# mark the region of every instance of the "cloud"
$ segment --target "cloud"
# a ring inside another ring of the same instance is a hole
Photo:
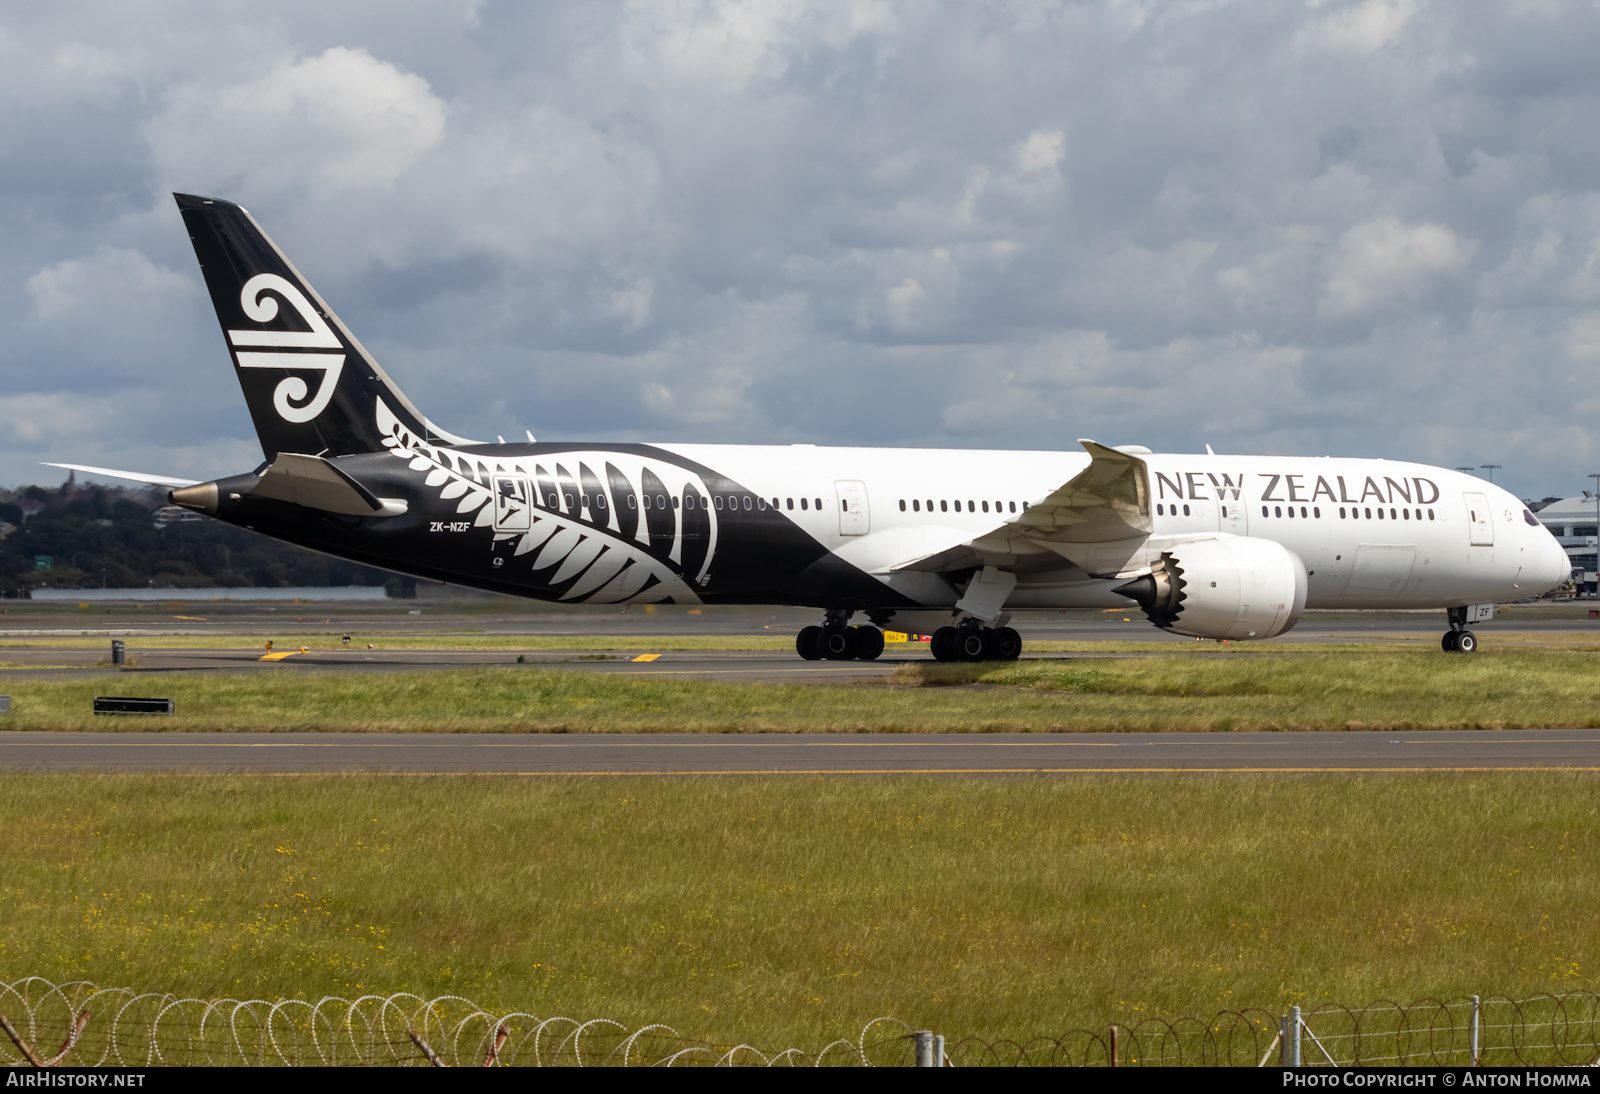
[[[243,201],[417,402],[464,434],[702,441],[791,441],[1064,448],[1085,434],[1184,450],[1333,452],[1505,464],[1514,489],[1540,494],[1571,489],[1593,416],[1563,393],[1591,388],[1600,267],[1600,76],[1585,48],[1600,32],[1600,11],[1585,3],[1414,0],[972,5],[630,0],[614,5],[281,0],[269,20],[194,0],[156,10],[92,1],[0,13],[1,122],[0,364],[13,400],[82,391],[143,412],[100,422],[86,441],[105,463],[170,444],[175,419],[219,460],[254,441],[168,189],[208,191]],[[0,444],[0,482],[33,475],[33,453],[16,433]],[[1492,404],[1495,430],[1461,429]]]
[[[1342,235],[1334,254],[1321,306],[1325,315],[1346,316],[1414,303],[1442,276],[1459,271],[1466,265],[1474,248],[1444,225],[1429,223],[1407,225],[1393,217],[1383,217],[1354,226]]]
[[[247,188],[260,194],[296,193],[309,186],[325,192],[387,188],[439,140],[445,130],[446,108],[424,79],[357,48],[331,47],[312,57],[278,64],[258,79],[219,88],[200,83],[179,84],[168,93],[163,108],[141,127],[161,174],[178,186],[226,191]]]
[[[101,246],[90,258],[62,260],[43,269],[28,279],[25,287],[32,298],[34,315],[43,322],[54,323],[69,319],[124,320],[129,317],[145,318],[175,298],[191,297],[196,286],[186,278],[155,263],[137,250]]]
[[[1416,12],[1416,0],[1362,0],[1357,3],[1347,4],[1314,21],[1297,34],[1295,42],[1302,50],[1322,50],[1334,53],[1369,55],[1394,42],[1400,37]]]

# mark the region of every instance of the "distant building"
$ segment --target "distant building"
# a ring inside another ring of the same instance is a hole
[[[1587,492],[1580,496],[1549,501],[1538,509],[1535,515],[1557,538],[1566,551],[1573,566],[1572,580],[1590,595],[1595,595],[1597,588],[1597,540],[1600,536],[1600,515],[1597,510],[1600,500]]]
[[[199,514],[175,505],[167,505],[156,510],[152,516],[156,528],[163,528],[172,523],[192,523],[199,522],[203,519]]]

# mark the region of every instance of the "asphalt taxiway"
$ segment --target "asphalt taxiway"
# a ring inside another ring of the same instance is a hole
[[[756,735],[590,734],[425,734],[0,732],[0,771],[233,773],[268,776],[364,772],[403,776],[481,774],[524,776],[679,775],[880,775],[903,774],[1009,775],[1531,771],[1600,772],[1600,730],[1406,732],[891,735],[760,734]]]

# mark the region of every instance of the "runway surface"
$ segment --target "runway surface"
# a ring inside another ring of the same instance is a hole
[[[0,772],[170,772],[275,775],[364,772],[406,775],[483,773],[508,775],[979,774],[1428,772],[1433,771],[1600,771],[1600,730],[1545,730],[1508,732],[1132,734],[854,735],[640,735],[488,734],[0,733]]]

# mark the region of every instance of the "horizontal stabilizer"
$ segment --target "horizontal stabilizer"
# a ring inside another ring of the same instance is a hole
[[[168,476],[158,476],[141,473],[84,465],[46,462],[42,465],[56,467],[84,473],[170,487],[180,487],[196,485],[198,481]]]
[[[405,512],[405,503],[380,499],[328,460],[319,456],[280,452],[250,494],[339,514],[367,516]]]

